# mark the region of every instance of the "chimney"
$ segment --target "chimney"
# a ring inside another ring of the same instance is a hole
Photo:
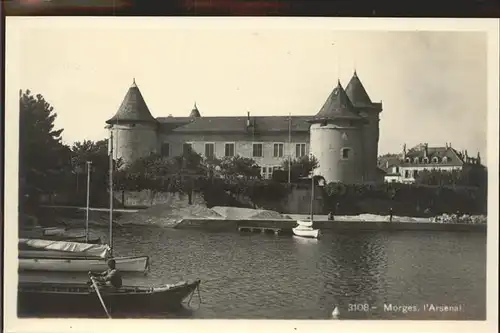
[[[403,144],[403,159],[406,159],[407,152],[406,149],[406,144],[407,143]]]
[[[448,149],[449,147],[447,141],[445,144],[445,148]]]
[[[386,168],[389,168],[389,161],[386,161]]]
[[[424,145],[424,158],[428,158],[428,145],[426,142]]]
[[[247,115],[247,127],[250,127],[251,126],[250,117],[250,113],[248,110]]]
[[[479,151],[478,150],[477,157],[477,164],[481,164],[481,159]]]

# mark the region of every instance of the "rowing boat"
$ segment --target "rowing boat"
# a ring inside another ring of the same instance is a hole
[[[94,289],[87,284],[81,283],[20,282],[18,286],[18,316],[34,316],[52,313],[63,314],[71,313],[89,316],[105,315],[103,308]],[[124,286],[118,289],[110,288],[103,288],[99,290],[106,308],[112,315],[122,313],[151,313],[162,312],[177,309],[182,306],[182,302],[199,288],[200,280],[189,282],[181,282],[171,285],[163,285],[155,287],[131,286]]]

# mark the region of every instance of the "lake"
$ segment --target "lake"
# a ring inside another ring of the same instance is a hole
[[[385,232],[326,232],[320,240],[301,239],[290,235],[240,234],[233,232],[213,232],[202,230],[180,230],[151,227],[121,227],[114,230],[116,255],[148,254],[153,262],[148,276],[124,276],[124,284],[151,284],[172,283],[188,279],[201,278],[201,305],[195,295],[187,311],[170,317],[233,319],[328,319],[337,305],[341,319],[413,319],[484,320],[486,316],[486,233],[413,231]],[[442,308],[423,308],[427,305],[452,306],[446,311]]]

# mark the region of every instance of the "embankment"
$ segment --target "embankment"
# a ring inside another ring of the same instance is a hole
[[[316,221],[313,226],[323,230],[350,231],[348,230],[367,231],[374,231],[378,230],[391,231],[446,231],[469,232],[486,232],[486,224],[445,223],[421,222],[378,222],[356,221]],[[296,226],[296,222],[292,220],[256,220],[258,219],[246,220],[210,219],[194,218],[186,218],[176,224],[175,228],[180,229],[199,229],[223,231],[237,231],[239,227],[260,227],[279,228],[285,230],[290,230]]]

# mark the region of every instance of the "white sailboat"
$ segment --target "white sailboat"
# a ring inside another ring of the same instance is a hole
[[[318,229],[314,229],[312,226],[313,223],[310,221],[299,221],[301,220],[297,221],[298,225],[298,226],[292,229],[294,235],[301,237],[312,238],[319,238],[321,234],[320,230]]]
[[[311,174],[312,189],[311,198],[311,213],[310,220],[297,220],[297,227],[292,229],[294,235],[301,237],[310,238],[319,238],[321,234],[320,229],[313,229],[313,207],[315,192],[315,179],[313,174]]]
[[[150,265],[150,261],[148,256],[134,256],[114,257],[112,252],[113,250],[113,235],[112,231],[113,223],[113,155],[112,142],[113,136],[111,131],[110,142],[110,180],[109,187],[110,195],[109,240],[110,244],[94,244],[60,241],[53,241],[37,239],[20,239],[19,244],[19,270],[32,271],[86,272],[91,271],[104,271],[107,267],[107,260],[111,258],[115,259],[117,269],[123,272],[148,272]],[[88,210],[87,208],[86,238],[88,239]],[[89,201],[87,196],[87,207]]]

